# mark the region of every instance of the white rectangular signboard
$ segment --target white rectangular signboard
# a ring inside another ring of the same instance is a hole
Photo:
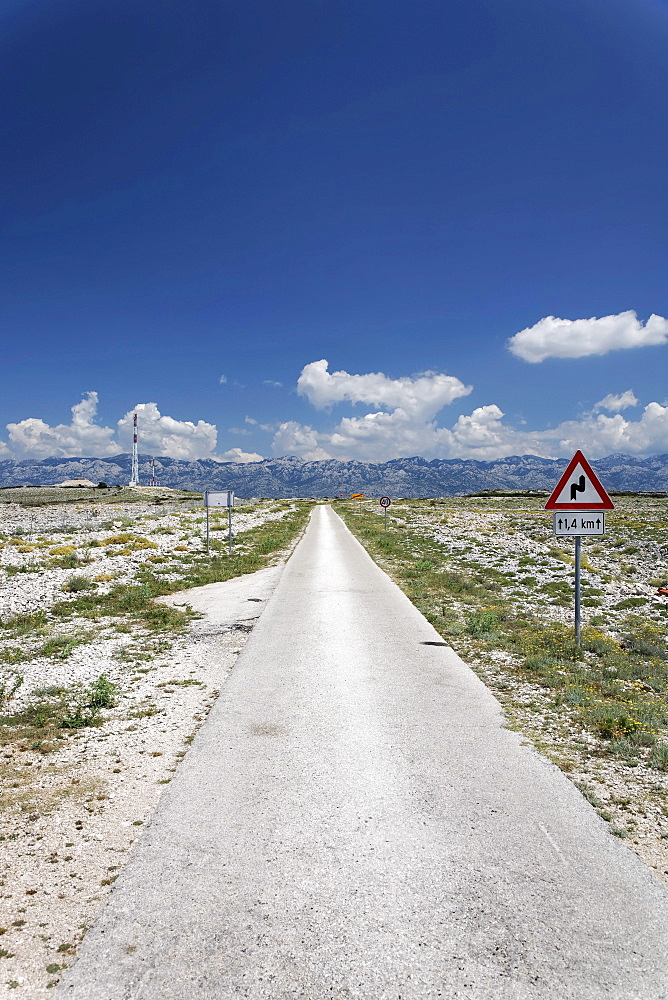
[[[554,535],[559,536],[603,536],[605,531],[605,515],[603,511],[589,511],[567,512],[554,512]]]
[[[207,491],[204,496],[205,506],[210,507],[234,507],[234,491]]]

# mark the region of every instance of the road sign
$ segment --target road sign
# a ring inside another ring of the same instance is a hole
[[[577,451],[568,466],[545,506],[545,510],[562,511],[598,511],[614,509],[614,505],[581,451]]]
[[[390,506],[391,502],[390,498],[388,497],[382,497],[379,501],[380,505],[384,508],[388,508]]]
[[[602,536],[605,532],[605,515],[603,511],[589,511],[577,513],[554,512],[554,535],[559,536]]]
[[[228,511],[228,552],[232,554],[232,509],[234,505],[234,491],[205,491],[204,496],[204,503],[206,510],[206,542],[207,554],[210,554],[209,512],[209,508],[214,507],[226,507]]]
[[[205,507],[230,507],[234,506],[234,491],[206,491],[204,495]]]
[[[365,498],[365,497],[364,493],[354,493],[350,495],[350,499],[355,499],[360,500]]]

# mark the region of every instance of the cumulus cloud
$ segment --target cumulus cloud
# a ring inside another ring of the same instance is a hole
[[[296,456],[309,461],[316,461],[332,457],[330,453],[319,445],[319,435],[312,427],[293,421],[288,421],[280,424],[273,439],[272,449],[276,455],[285,455]]]
[[[226,384],[228,380],[226,375],[222,374],[221,373],[218,380],[220,384]]]
[[[603,414],[593,415],[578,421],[567,421],[561,424],[548,434],[557,440],[558,455],[565,455],[577,448],[586,449],[586,453],[598,457],[618,452],[642,456],[668,452],[668,407],[652,401],[643,410],[641,417],[635,421],[628,420],[618,413],[611,417]]]
[[[629,389],[620,394],[609,394],[595,404],[593,408],[593,413],[604,409],[610,412],[620,412],[626,408],[638,406],[639,402],[633,391]]]
[[[154,402],[138,404],[118,421],[118,436],[125,452],[131,450],[133,421],[133,413],[137,413],[138,421],[140,452],[186,460],[194,460],[200,458],[213,457],[217,439],[217,430],[215,426],[200,419],[196,424],[191,421],[180,421],[169,416],[162,415]]]
[[[16,458],[30,457],[39,459],[49,457],[105,457],[117,454],[122,450],[114,439],[114,429],[107,427],[102,427],[95,423],[98,405],[98,393],[89,390],[82,400],[71,408],[72,417],[71,424],[51,426],[39,418],[27,418],[17,423],[6,424],[9,435],[9,453]]]
[[[107,457],[132,450],[133,416],[137,412],[140,452],[185,460],[211,458],[222,461],[252,462],[262,460],[262,455],[233,448],[220,455],[216,455],[217,427],[203,420],[196,421],[180,420],[161,414],[155,402],[139,403],[125,414],[118,422],[116,428],[101,426],[97,422],[98,394],[92,391],[71,408],[72,418],[70,423],[51,426],[41,419],[32,417],[6,425],[9,434],[7,443],[0,441],[0,456],[9,458],[86,457]]]
[[[344,417],[330,433],[320,433],[310,426],[291,421],[279,424],[271,447],[276,455],[290,454],[313,460],[332,457],[347,458],[353,457],[371,461],[400,456],[423,454],[425,449],[433,450],[438,431],[433,418],[443,407],[459,397],[467,395],[473,389],[454,377],[435,372],[426,372],[416,376],[391,379],[382,373],[352,374],[345,371],[330,372],[325,359],[305,365],[296,384],[299,392],[317,409],[327,409],[338,403],[364,404],[381,408],[362,416]]]
[[[455,378],[444,385],[440,380],[447,377],[428,373],[414,378],[390,379],[379,373],[355,376],[344,372],[329,373],[326,360],[305,366],[299,378],[300,391],[319,409],[324,409],[336,402],[358,402],[387,407],[356,416],[345,416],[325,431],[293,420],[281,423],[274,437],[272,448],[275,455],[292,455],[311,460],[331,458],[380,462],[399,457],[418,455],[428,458],[470,458],[489,461],[513,455],[532,454],[548,458],[568,457],[579,447],[594,459],[617,451],[640,456],[668,452],[668,406],[653,402],[645,406],[639,420],[627,420],[620,411],[640,404],[632,390],[608,395],[583,417],[543,430],[528,430],[525,424],[516,427],[506,423],[501,408],[493,403],[474,408],[471,413],[460,415],[451,426],[440,426],[435,418],[443,400],[467,394],[471,389]]]
[[[258,462],[263,460],[263,456],[257,453],[250,453],[242,451],[239,447],[235,447],[219,455],[213,456],[217,461],[224,462],[233,462],[243,464]]]
[[[264,423],[261,422],[256,419],[249,416],[245,416],[244,422],[252,426],[256,427],[260,430],[267,432],[271,432],[275,431],[277,426],[276,424]]]
[[[577,358],[606,354],[614,350],[664,344],[668,342],[668,320],[652,313],[644,327],[632,309],[619,314],[596,318],[570,320],[547,316],[534,325],[519,332],[508,340],[507,346],[514,355],[530,363],[539,363],[548,358]]]
[[[326,409],[339,402],[364,403],[393,410],[400,409],[418,419],[428,419],[456,398],[470,394],[472,386],[465,386],[458,378],[435,372],[426,372],[419,376],[391,379],[379,372],[360,375],[341,371],[329,373],[327,361],[323,359],[306,365],[300,374],[297,384],[298,391],[317,409]]]

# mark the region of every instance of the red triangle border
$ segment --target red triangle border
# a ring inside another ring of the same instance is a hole
[[[581,451],[578,450],[573,457],[547,502],[544,509],[557,511],[602,510],[613,510],[615,506]],[[600,502],[574,503],[557,503],[556,499],[562,491],[577,465],[581,465],[590,480],[591,484],[599,495]]]

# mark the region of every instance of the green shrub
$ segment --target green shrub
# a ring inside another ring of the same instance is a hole
[[[478,589],[474,582],[460,573],[452,572],[449,571],[442,574],[440,578],[443,586],[448,592],[454,595],[475,593]]]
[[[68,713],[61,718],[60,727],[68,729],[79,729],[99,724],[100,718],[100,712],[102,708],[113,707],[118,687],[111,682],[103,674],[98,679],[80,694],[73,704],[68,705]]]
[[[77,646],[88,641],[88,638],[62,635],[59,635],[47,640],[39,651],[39,655],[41,655],[52,658],[63,659],[67,658]]]
[[[18,647],[6,647],[0,650],[0,662],[9,665],[17,664],[26,661],[30,659],[30,654],[26,651]]]
[[[664,771],[668,771],[668,744],[664,743],[660,743],[654,749],[650,762],[652,767],[658,770]]]
[[[95,589],[95,585],[93,581],[86,577],[80,575],[76,575],[69,578],[63,585],[61,589],[65,592],[69,592],[73,593]]]
[[[89,693],[88,704],[93,708],[97,709],[111,707],[115,706],[115,697],[117,693],[117,686],[108,680],[103,673],[94,684],[90,686]]]
[[[0,704],[10,700],[18,690],[23,682],[23,676],[16,671],[12,670],[2,670],[0,673]]]
[[[465,631],[475,638],[481,638],[488,637],[495,634],[498,629],[499,623],[497,614],[491,610],[482,610],[468,615]]]
[[[414,566],[417,571],[421,573],[430,571],[434,569],[434,564],[431,560],[427,559],[420,559],[415,562]]]

